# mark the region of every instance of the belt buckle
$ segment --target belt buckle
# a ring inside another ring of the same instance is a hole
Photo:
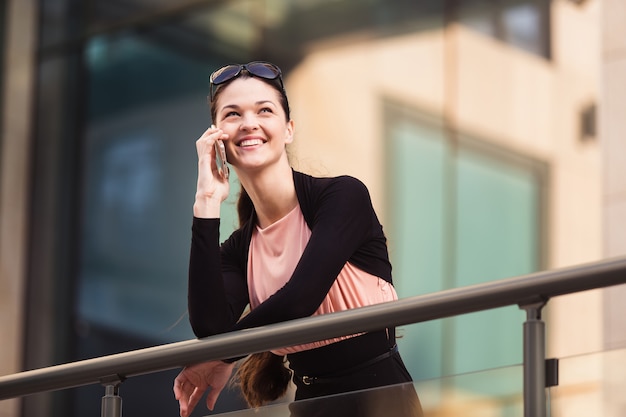
[[[313,384],[317,378],[316,377],[306,376],[302,376],[301,379],[304,384],[308,386]]]

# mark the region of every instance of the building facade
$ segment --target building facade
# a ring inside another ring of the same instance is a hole
[[[224,63],[270,60],[282,67],[296,125],[296,142],[290,151],[295,168],[317,175],[351,174],[366,182],[387,234],[398,295],[406,297],[626,254],[626,129],[621,117],[626,109],[626,9],[620,0],[383,1],[190,1],[10,0],[2,3],[2,136],[0,146],[0,330],[5,336],[0,357],[2,374],[192,338],[186,319],[186,266],[195,182],[195,140],[210,122],[206,102],[209,72]],[[415,380],[427,380],[518,365],[521,361],[523,311],[512,307],[400,328],[402,353]],[[624,289],[619,287],[554,298],[545,309],[549,357],[570,358],[626,348]],[[555,401],[552,415],[618,415],[625,403],[613,391],[615,362],[602,359],[581,364],[587,375],[572,388],[588,387],[575,401]],[[102,387],[85,387],[0,403],[0,417],[78,415],[98,412]],[[177,412],[170,385],[175,371],[134,378],[123,384],[125,415]],[[456,387],[472,398],[496,395],[493,388]],[[243,406],[234,393],[221,401],[221,412]],[[223,220],[224,236],[235,226],[232,209]],[[507,405],[489,404],[495,411]]]

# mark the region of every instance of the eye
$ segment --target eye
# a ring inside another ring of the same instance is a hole
[[[261,113],[265,113],[265,112],[269,113],[273,113],[273,109],[272,109],[269,107],[264,107],[262,108],[261,108],[259,112]]]
[[[234,111],[230,111],[224,114],[224,118],[234,117],[239,116],[239,113],[233,110]]]

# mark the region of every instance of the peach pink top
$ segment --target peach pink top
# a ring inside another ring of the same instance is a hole
[[[251,240],[248,264],[248,281],[251,309],[255,308],[287,283],[291,276],[312,234],[298,205],[284,217],[266,228],[256,227]],[[394,287],[384,280],[361,270],[348,262],[343,268],[320,306],[314,315],[330,313],[398,299]],[[275,350],[275,354],[282,355],[324,346],[353,336],[347,336],[312,343]]]

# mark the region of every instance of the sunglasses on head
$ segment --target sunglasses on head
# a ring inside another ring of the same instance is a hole
[[[270,81],[278,79],[281,88],[284,94],[284,88],[281,69],[275,65],[268,62],[258,61],[254,61],[246,64],[235,64],[225,66],[213,72],[210,77],[210,100],[213,101],[216,86],[223,84],[236,78],[241,75],[242,71],[246,70],[250,75]]]

